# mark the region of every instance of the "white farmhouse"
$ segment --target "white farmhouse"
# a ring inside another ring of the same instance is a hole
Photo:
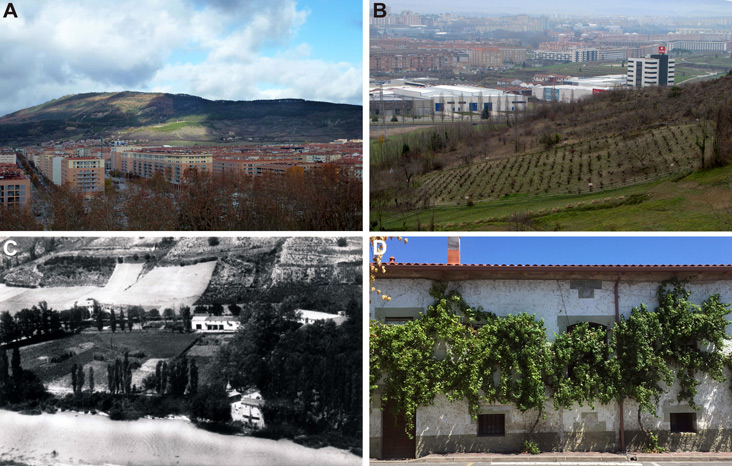
[[[261,408],[263,401],[258,391],[250,391],[243,394],[234,389],[227,387],[228,398],[231,405],[231,416],[233,421],[240,421],[247,425],[261,429],[265,426]]]
[[[370,318],[389,324],[400,324],[418,317],[434,300],[429,294],[434,282],[449,283],[449,289],[458,291],[469,305],[478,306],[500,317],[520,313],[535,314],[538,319],[543,319],[548,341],[577,323],[586,322],[612,329],[621,316],[628,317],[632,308],[644,303],[652,310],[657,304],[657,289],[663,281],[674,278],[687,281],[686,289],[691,292],[690,300],[699,305],[712,294],[719,294],[722,303],[732,303],[732,265],[464,265],[460,262],[459,239],[452,237],[447,264],[390,263],[373,285],[389,295],[391,300],[373,300],[370,304]],[[371,397],[370,422],[370,453],[375,458],[417,457],[438,452],[497,452],[518,451],[537,418],[535,409],[522,413],[512,405],[482,405],[476,420],[469,415],[467,401],[448,401],[444,395],[438,395],[433,405],[417,408],[412,440],[405,432],[405,418],[396,417],[387,409],[382,409],[379,392]],[[732,451],[732,395],[729,371],[725,370],[726,382],[717,382],[702,376],[695,400],[699,410],[677,400],[678,382],[666,389],[657,406],[658,417],[643,413],[643,426],[659,435],[659,445],[676,450],[715,451]],[[543,451],[619,451],[638,447],[643,440],[637,421],[637,404],[627,401],[622,405],[614,401],[606,405],[595,403],[595,408],[575,405],[573,409],[555,409],[550,400],[545,406],[546,416],[538,421],[531,437]]]
[[[220,316],[194,315],[191,320],[192,330],[205,333],[232,333],[239,329],[241,325],[238,317],[230,316]]]

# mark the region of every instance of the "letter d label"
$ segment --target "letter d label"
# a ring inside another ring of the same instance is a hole
[[[374,240],[373,243],[374,254],[377,255],[382,255],[386,253],[386,249],[387,249],[385,241],[381,240]]]

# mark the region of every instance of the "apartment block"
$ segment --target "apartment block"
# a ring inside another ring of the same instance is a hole
[[[0,148],[0,164],[15,164],[17,163],[15,151],[9,148]]]
[[[31,198],[31,188],[30,181],[16,164],[0,164],[0,206],[6,206],[19,205],[29,207]]]
[[[112,168],[119,171],[146,178],[152,178],[155,173],[161,173],[169,183],[181,184],[187,170],[196,170],[209,173],[213,171],[213,158],[211,153],[197,153],[186,149],[168,148],[150,148],[131,147],[127,148],[117,148],[112,154]]]
[[[61,166],[61,176],[62,184],[69,184],[73,190],[90,195],[96,193],[100,193],[104,191],[104,163],[103,159],[94,157],[70,157],[62,159]]]

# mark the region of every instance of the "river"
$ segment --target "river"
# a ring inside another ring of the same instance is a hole
[[[250,437],[220,435],[197,428],[188,421],[167,419],[142,419],[134,421],[113,421],[104,416],[65,412],[56,414],[26,415],[0,410],[0,460],[13,460],[33,465],[138,465],[143,466],[188,465],[192,466],[215,465],[227,466],[292,465],[332,466],[361,465],[361,458],[347,452],[330,447],[316,450],[304,447],[286,440],[277,441]]]

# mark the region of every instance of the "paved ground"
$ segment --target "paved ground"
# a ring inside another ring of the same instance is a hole
[[[462,466],[486,466],[499,464],[503,466],[672,466],[732,466],[732,453],[702,453],[698,452],[688,453],[680,452],[660,454],[629,453],[625,454],[603,453],[589,453],[573,452],[571,453],[543,453],[539,455],[515,454],[467,454],[431,455],[420,458],[408,460],[391,460],[385,461],[371,460],[371,465],[406,464],[418,464],[422,466],[443,466],[447,465]]]
[[[450,462],[421,462],[417,464],[428,466],[443,466],[447,465],[462,466],[491,466],[489,465],[514,466],[627,466],[631,465],[636,466],[728,466],[732,465],[732,461],[714,461],[698,460],[696,461],[684,461],[680,462],[672,461],[658,461],[652,462],[648,461],[640,462],[635,461],[617,462],[550,462],[535,462],[531,461],[519,462],[466,462],[462,461]],[[372,462],[372,464],[407,464],[407,462],[395,463]]]

